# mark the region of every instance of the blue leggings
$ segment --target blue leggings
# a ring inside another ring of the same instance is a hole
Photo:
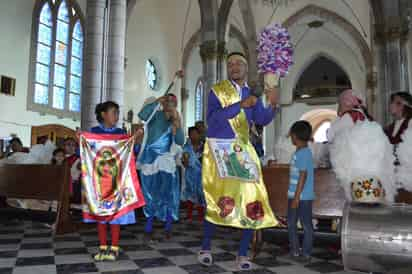
[[[145,227],[145,233],[151,233],[153,230],[153,223],[154,217],[152,216],[150,217],[148,217],[147,220]],[[169,213],[166,218],[165,226],[165,230],[166,232],[170,232],[172,228],[172,224],[173,220],[172,216]]]
[[[211,240],[215,233],[216,227],[216,225],[205,220],[204,221],[204,237],[202,243],[202,250],[209,251],[211,250]],[[251,229],[243,229],[238,254],[240,256],[247,256],[249,246],[251,239],[252,241],[253,234],[253,230]]]

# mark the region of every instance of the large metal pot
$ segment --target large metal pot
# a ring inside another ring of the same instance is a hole
[[[364,272],[376,272],[387,273],[402,269],[410,269],[412,274],[412,206],[403,204],[394,204],[389,206],[383,205],[370,205],[351,203],[347,203],[344,208],[342,222],[342,232],[341,236],[342,246],[342,253],[345,270],[359,271]]]

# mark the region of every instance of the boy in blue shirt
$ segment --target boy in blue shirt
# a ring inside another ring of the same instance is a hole
[[[314,173],[312,153],[308,146],[308,142],[311,138],[312,134],[312,126],[306,121],[297,121],[292,126],[290,130],[290,135],[294,146],[296,146],[296,152],[293,154],[290,165],[290,182],[288,192],[288,234],[289,238],[290,254],[293,259],[303,263],[310,263],[313,239],[312,214],[312,202],[314,198]],[[298,217],[303,227],[304,235],[302,253],[301,258],[299,255],[299,240],[297,232],[297,223]]]

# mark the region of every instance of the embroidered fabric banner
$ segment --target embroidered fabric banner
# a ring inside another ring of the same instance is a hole
[[[134,138],[127,135],[102,134],[82,133],[80,137],[80,147],[82,178],[82,193],[83,215],[84,218],[100,221],[110,221],[119,217],[137,208],[145,205],[143,194],[142,194],[136,170],[134,151]]]
[[[230,178],[237,179],[254,183],[259,181],[259,175],[258,168],[256,164],[247,150],[246,145],[239,142],[235,139],[208,139],[209,145],[215,159],[217,166],[219,177],[223,179],[226,178]]]

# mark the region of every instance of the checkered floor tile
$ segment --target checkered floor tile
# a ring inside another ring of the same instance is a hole
[[[29,221],[1,221],[0,226],[0,274],[67,274],[84,273],[121,274],[162,273],[173,274],[188,273],[192,274],[213,273],[237,273],[235,261],[240,234],[237,230],[226,228],[220,228],[213,242],[212,252],[216,263],[211,267],[207,268],[200,265],[197,261],[197,256],[202,236],[202,226],[198,223],[190,224],[183,222],[174,225],[174,231],[171,240],[165,239],[161,225],[156,223],[154,241],[148,243],[143,236],[143,223],[131,226],[123,227],[121,233],[121,256],[117,262],[94,262],[92,256],[97,251],[98,243],[97,232],[93,229],[80,231],[80,232],[53,237],[51,230],[43,224]],[[304,265],[288,260],[286,247],[287,243],[287,235],[274,232],[265,232],[265,239],[272,243],[266,242],[259,256],[255,259],[252,270],[242,273],[267,273],[288,274],[297,273],[301,274],[318,273],[344,273],[340,257],[321,247],[317,246],[314,251],[314,258],[310,264]]]

